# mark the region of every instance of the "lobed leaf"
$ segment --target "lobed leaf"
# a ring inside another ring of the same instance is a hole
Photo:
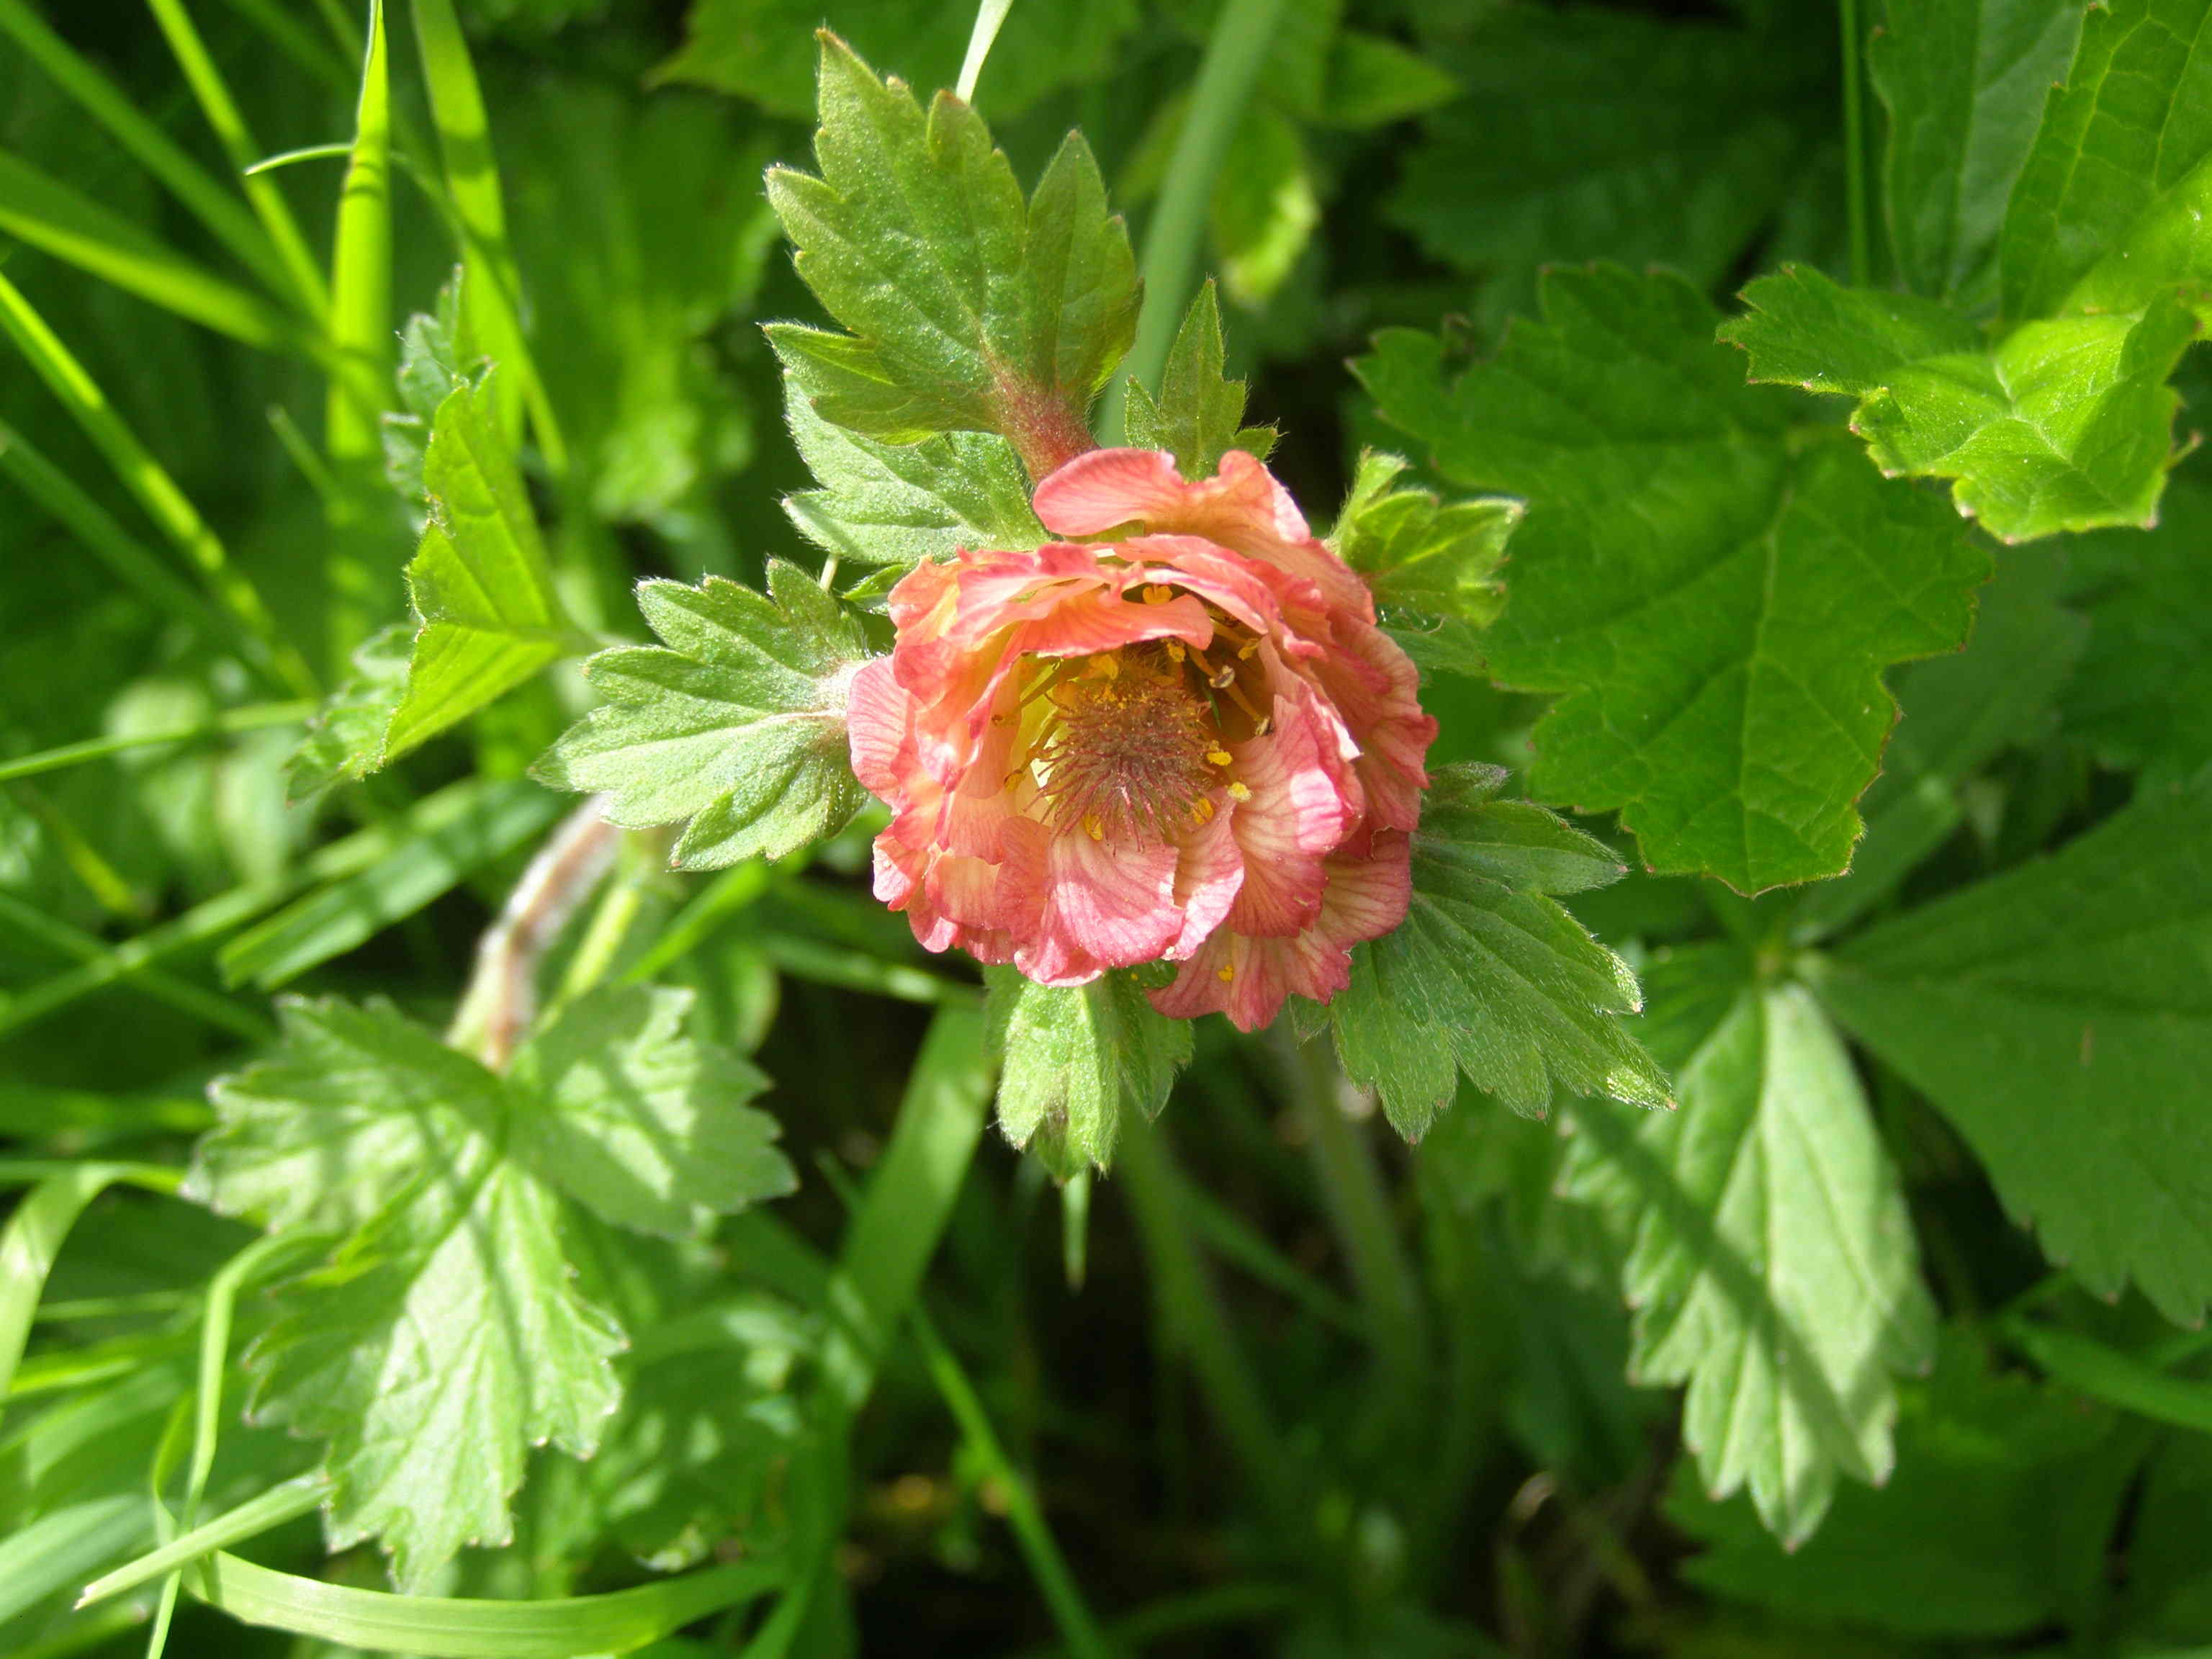
[[[776,858],[842,829],[866,799],[849,768],[843,718],[849,680],[868,654],[856,623],[833,597],[793,566],[770,561],[767,596],[714,575],[696,587],[659,580],[641,585],[638,604],[663,646],[612,647],[585,664],[586,679],[606,702],[572,726],[538,763],[538,775],[554,787],[607,793],[606,817],[626,829],[684,823],[672,858],[678,868],[716,868],[756,855]]]
[[[1386,626],[1420,666],[1480,675],[1485,667],[1479,636],[1498,617],[1504,601],[1504,586],[1498,577],[1508,542],[1525,512],[1518,501],[1496,498],[1442,503],[1433,493],[1395,485],[1408,464],[1397,456],[1369,450],[1360,456],[1353,483],[1330,539],[1333,548],[1367,580]]]
[[[1632,1241],[1622,1285],[1635,1316],[1631,1375],[1645,1382],[1687,1383],[1682,1435],[1715,1498],[1747,1486],[1761,1520],[1789,1547],[1809,1537],[1829,1507],[1839,1474],[1879,1486],[1892,1470],[1896,1373],[1924,1369],[1933,1359],[1936,1310],[1922,1282],[1905,1197],[1844,1044],[1802,987],[1753,981],[1746,962],[1725,947],[1707,947],[1654,969],[1655,990],[1678,1011],[1652,1034],[1676,1069],[1680,1110],[1632,1118],[1598,1100],[1577,1106],[1565,1189],[1609,1212]]]
[[[1034,1151],[1062,1181],[1088,1167],[1109,1167],[1124,1108],[1155,1117],[1164,1104],[1176,1073],[1191,1058],[1191,1023],[1167,1018],[1153,1011],[1137,977],[1117,971],[1077,988],[1039,986],[1010,968],[987,967],[988,1042],[1000,1060],[997,1105],[1000,1126],[1013,1146]]]
[[[1745,386],[1713,332],[1717,313],[1680,278],[1601,268],[1549,274],[1541,325],[1517,324],[1497,357],[1448,384],[1437,337],[1389,330],[1357,368],[1386,418],[1423,441],[1453,481],[1524,497],[1510,604],[1484,639],[1491,673],[1503,684],[1560,696],[1535,730],[1534,793],[1586,811],[1618,809],[1656,872],[1711,873],[1743,891],[1833,875],[1846,867],[1861,826],[1853,803],[1875,776],[1894,712],[1880,678],[1887,665],[1955,647],[1990,562],[1938,501],[1881,478],[1860,458],[1831,443],[1796,441],[1778,395]]]
[[[2193,1325],[2212,1299],[2212,1130],[2199,1103],[2212,1053],[2212,857],[2202,825],[2212,804],[2212,770],[2185,784],[2143,788],[2135,804],[2048,858],[2020,866],[1878,926],[1840,951],[1820,982],[1820,996],[1858,1039],[1936,1103],[1975,1149],[2009,1212],[2038,1229],[2045,1251],[2092,1289],[2110,1295],[2132,1281],[2170,1321]]]
[[[1208,278],[1195,296],[1170,349],[1157,402],[1133,378],[1128,381],[1125,422],[1127,441],[1133,446],[1169,451],[1185,479],[1210,478],[1230,448],[1245,449],[1264,462],[1277,437],[1273,428],[1243,428],[1246,385],[1224,376],[1225,351],[1214,283]]]
[[[1643,1000],[1627,965],[1590,937],[1553,897],[1608,884],[1624,872],[1608,848],[1537,806],[1494,799],[1508,775],[1499,768],[1462,764],[1437,773],[1413,842],[1412,908],[1399,929],[1355,951],[1351,986],[1328,1006],[1339,1055],[1353,1082],[1376,1090],[1392,1125],[1417,1140],[1456,1093],[1459,1073],[1523,1115],[1542,1115],[1557,1092],[1605,1094],[1647,1107],[1668,1103],[1666,1080],[1617,1018],[1640,1011]]]

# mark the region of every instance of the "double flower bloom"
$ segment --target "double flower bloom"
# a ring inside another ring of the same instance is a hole
[[[875,844],[875,890],[933,951],[957,946],[1050,986],[1080,985],[1110,969],[1164,960],[1178,965],[1174,981],[1150,994],[1159,1012],[1181,1018],[1221,1011],[1246,1031],[1268,1024],[1291,994],[1324,1002],[1348,983],[1351,947],[1395,928],[1410,903],[1408,834],[1416,827],[1435,722],[1419,709],[1416,668],[1378,626],[1367,586],[1312,534],[1290,495],[1255,458],[1232,450],[1212,478],[1187,483],[1164,452],[1109,448],[1079,455],[1042,481],[1033,503],[1044,527],[1066,539],[1021,552],[971,552],[915,568],[890,594],[895,651],[863,666],[853,684],[848,725],[855,774],[896,815]]]

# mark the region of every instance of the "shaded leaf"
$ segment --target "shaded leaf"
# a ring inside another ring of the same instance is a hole
[[[1154,1012],[1137,977],[1116,971],[1079,987],[1052,988],[1035,984],[1011,968],[988,967],[989,1042],[1000,1060],[997,1103],[999,1124],[1012,1145],[1034,1151],[1061,1180],[1091,1166],[1109,1167],[1124,1109],[1156,1117],[1192,1050],[1191,1024]]]

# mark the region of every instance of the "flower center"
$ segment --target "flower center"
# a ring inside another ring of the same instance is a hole
[[[1229,763],[1210,704],[1192,685],[1189,676],[1155,646],[1138,646],[1093,656],[1060,672],[1046,693],[1051,714],[1034,755],[1041,774],[1040,793],[1055,824],[1079,824],[1095,839],[1146,833],[1164,836],[1177,822],[1203,821],[1212,814],[1209,793],[1221,781],[1216,769]]]

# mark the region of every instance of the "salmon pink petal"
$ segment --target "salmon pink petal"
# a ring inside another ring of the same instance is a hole
[[[852,767],[862,787],[884,798],[900,787],[905,769],[900,761],[912,758],[911,729],[914,702],[897,683],[889,658],[876,658],[865,664],[854,675],[848,691],[847,728]]]
[[[1156,514],[1172,512],[1188,488],[1176,471],[1173,457],[1165,452],[1130,448],[1105,448],[1087,452],[1058,468],[1037,486],[1032,503],[1040,521],[1054,534],[1073,537],[1094,535],[1127,523],[1152,520]]]
[[[1246,878],[1246,859],[1235,835],[1231,799],[1224,790],[1217,790],[1207,799],[1212,816],[1184,834],[1181,841],[1174,897],[1182,914],[1182,926],[1176,941],[1164,955],[1171,961],[1187,957],[1220,927],[1234,905]]]

